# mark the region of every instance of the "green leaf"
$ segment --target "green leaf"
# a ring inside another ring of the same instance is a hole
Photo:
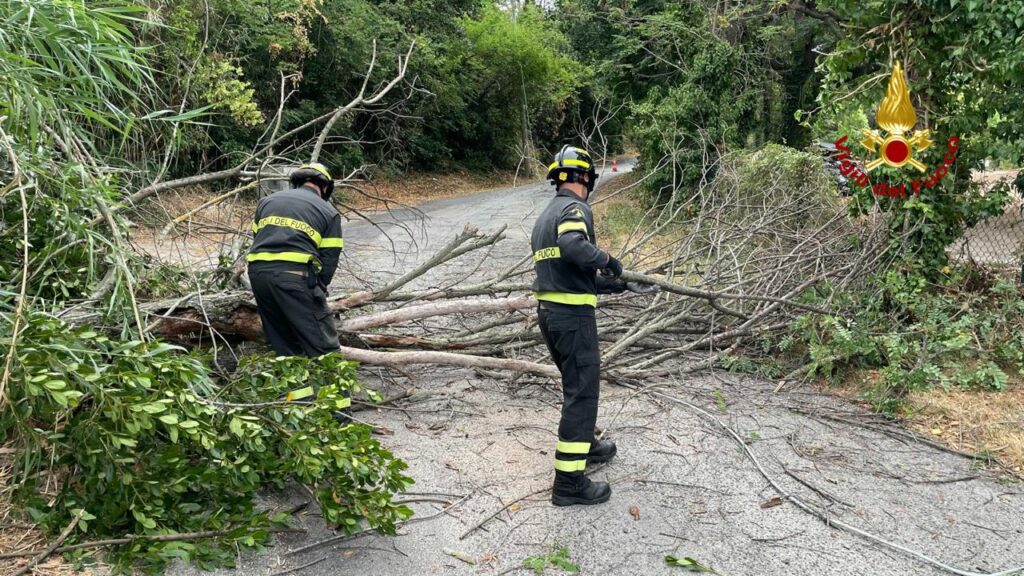
[[[704,565],[690,557],[684,557],[680,558],[670,555],[665,556],[665,561],[667,565],[675,567],[681,567],[686,569],[689,571],[699,573],[707,573],[718,574],[716,571],[709,567]]]
[[[551,564],[557,567],[561,568],[565,571],[571,573],[579,573],[580,570],[578,566],[566,559],[559,557],[555,557],[550,559]]]
[[[208,105],[190,111],[179,114],[172,110],[168,109],[154,111],[144,116],[142,120],[153,120],[158,119],[163,121],[176,122],[183,122],[191,120],[201,116],[213,107]]]
[[[178,424],[179,420],[177,415],[173,414],[165,414],[167,415],[160,416],[159,419],[162,422],[169,425],[174,425]]]
[[[141,405],[141,409],[145,412],[149,414],[157,414],[162,412],[166,410],[167,406],[165,404],[157,402],[152,403],[148,403]]]
[[[132,509],[132,514],[136,520],[144,527],[151,530],[156,528],[156,522],[152,519],[148,517],[142,512],[138,510]]]

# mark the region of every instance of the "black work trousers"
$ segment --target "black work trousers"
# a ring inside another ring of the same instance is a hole
[[[325,291],[318,286],[309,287],[308,272],[301,267],[285,263],[252,263],[249,268],[249,276],[258,307],[264,332],[270,344],[279,355],[315,357],[338,350],[339,342],[334,319],[327,306]]]
[[[542,335],[552,357],[562,376],[563,401],[555,459],[555,468],[557,472],[573,474],[585,472],[586,458],[593,441],[599,398],[599,353],[595,312],[590,306],[573,306],[542,303],[538,308],[538,320]]]

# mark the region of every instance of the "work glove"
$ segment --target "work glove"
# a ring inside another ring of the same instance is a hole
[[[659,292],[659,288],[657,285],[634,282],[626,282],[626,289],[631,292],[642,295],[653,294]]]
[[[618,294],[626,291],[627,289],[625,281],[620,278],[614,279],[599,274],[596,278],[596,286],[598,294]]]
[[[615,279],[620,277],[623,272],[623,268],[621,262],[614,257],[610,255],[609,256],[608,262],[602,270],[602,275]]]

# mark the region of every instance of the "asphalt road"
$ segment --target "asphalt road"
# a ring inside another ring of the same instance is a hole
[[[918,559],[825,524],[778,496],[731,437],[687,408],[609,385],[603,389],[598,423],[619,446],[619,456],[591,473],[613,484],[609,503],[590,507],[553,508],[548,499],[560,395],[556,386],[481,377],[470,370],[418,370],[412,383],[421,391],[406,405],[411,411],[360,412],[360,417],[394,431],[380,441],[409,464],[415,484],[405,499],[440,498],[460,503],[441,514],[439,502],[413,502],[419,520],[402,526],[397,537],[371,535],[293,556],[286,552],[334,536],[312,509],[296,518],[307,534],[283,536],[262,553],[242,555],[238,569],[217,574],[269,575],[292,569],[307,575],[409,576],[520,573],[523,559],[564,545],[583,575],[664,575],[689,573],[683,568],[666,566],[664,556],[691,557],[728,576],[894,576],[946,574]],[[1002,481],[965,458],[877,430],[878,420],[841,400],[804,388],[775,390],[775,383],[718,373],[665,381],[663,390],[706,409],[739,433],[770,475],[790,493],[825,508],[830,516],[964,571],[990,574],[1024,564],[1024,485]],[[456,264],[423,279],[418,287],[438,286],[462,276],[487,276],[527,254],[528,228],[551,194],[547,185],[533,185],[426,204],[417,211],[403,209],[378,219],[377,227],[360,222],[346,227],[346,262],[333,284],[335,293],[397,274],[422,261],[468,223],[487,231],[508,224],[508,236],[479,270],[475,261]],[[267,505],[285,507],[306,497],[299,492],[268,496]],[[466,531],[512,502],[516,503],[461,540]],[[180,576],[198,574],[195,568],[177,565],[170,573]],[[373,370],[364,370],[365,381],[383,386]],[[445,550],[469,555],[475,566],[458,559]],[[563,573],[550,566],[545,574]]]

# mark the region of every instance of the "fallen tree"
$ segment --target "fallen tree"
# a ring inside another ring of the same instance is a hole
[[[600,333],[605,378],[617,379],[653,377],[677,371],[691,372],[713,366],[727,356],[741,354],[759,339],[784,331],[799,314],[830,315],[830,302],[838,287],[847,286],[886,265],[890,256],[879,220],[852,221],[817,158],[791,151],[770,149],[751,156],[728,156],[707,170],[718,175],[687,196],[680,191],[664,205],[650,209],[624,238],[619,251],[631,269],[623,275],[625,280],[658,286],[659,294],[640,297],[627,293],[602,299]],[[454,366],[553,377],[557,375],[542,346],[527,282],[532,276],[532,263],[526,254],[507,266],[495,261],[494,248],[506,239],[504,226],[488,233],[468,226],[417,265],[369,288],[331,296],[328,307],[338,315],[344,355],[363,364],[403,370],[416,365]],[[141,307],[153,332],[180,341],[200,341],[215,338],[260,339],[261,331],[254,303],[246,291],[191,295],[183,299],[146,303]],[[502,270],[494,276],[461,273],[485,268]],[[782,161],[796,164],[796,169],[779,170]],[[805,180],[794,186],[794,173]]]

